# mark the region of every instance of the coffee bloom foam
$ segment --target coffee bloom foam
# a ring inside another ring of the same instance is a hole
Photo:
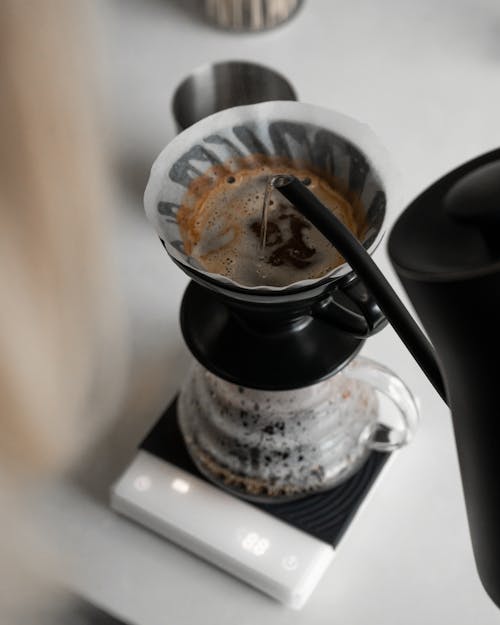
[[[266,246],[261,249],[260,238],[263,204],[268,181],[277,174],[291,174],[306,182],[313,193],[358,237],[363,230],[363,224],[358,222],[354,207],[321,176],[309,169],[270,163],[257,160],[234,172],[234,164],[212,168],[192,183],[185,196],[177,217],[185,249],[194,258],[210,273],[219,274],[245,286],[285,286],[300,280],[320,278],[343,263],[343,259],[325,238],[308,222],[276,190],[271,194],[267,223]]]

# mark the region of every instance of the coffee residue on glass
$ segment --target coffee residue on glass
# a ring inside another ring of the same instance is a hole
[[[323,177],[308,168],[270,161],[269,157],[261,159],[254,159],[232,168],[228,165],[214,167],[192,183],[185,196],[177,218],[186,253],[196,259],[206,271],[225,276],[244,286],[285,286],[301,280],[320,278],[342,263],[343,259],[325,238],[284,198],[277,192],[273,192],[273,178],[279,175],[293,175],[303,181],[318,198],[327,207],[360,239],[364,225],[357,222],[355,208]]]

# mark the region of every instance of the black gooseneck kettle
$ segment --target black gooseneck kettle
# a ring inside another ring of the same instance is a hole
[[[500,354],[500,330],[498,326],[500,303],[500,148],[473,160],[444,176],[414,200],[398,219],[391,232],[388,245],[390,259],[434,347],[429,344],[365,250],[342,224],[298,180],[285,176],[276,178],[275,187],[335,245],[365,285],[451,410],[470,531],[477,568],[483,585],[493,601],[500,607],[500,393],[496,390],[500,371],[496,364]]]

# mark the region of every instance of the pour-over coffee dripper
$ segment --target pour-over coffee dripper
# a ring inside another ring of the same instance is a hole
[[[185,254],[176,217],[182,198],[193,181],[214,165],[224,163],[226,174],[247,154],[269,155],[300,163],[323,175],[352,202],[364,227],[363,245],[371,254],[380,241],[387,204],[394,200],[394,174],[386,156],[367,127],[341,115],[303,103],[275,102],[232,109],[206,118],[178,136],[155,161],[145,196],[146,210],[171,258],[193,279],[185,293],[181,309],[181,326],[186,343],[201,367],[195,367],[183,387],[178,404],[179,418],[186,444],[198,468],[214,482],[248,498],[270,498],[297,497],[338,484],[362,464],[372,448],[392,450],[408,441],[415,426],[417,410],[410,393],[393,373],[360,361],[345,369],[362,347],[364,339],[384,327],[385,320],[374,300],[345,263],[321,278],[301,280],[284,287],[241,285],[224,276],[207,272],[197,260]],[[376,389],[387,394],[399,408],[403,423],[395,431],[378,423]],[[262,432],[260,443],[251,442],[238,420],[252,422],[251,433]],[[274,411],[287,392],[294,408],[275,416]],[[249,393],[253,399],[253,408],[242,407]],[[330,407],[317,399],[330,393]],[[299,427],[302,420],[310,427]]]
[[[204,119],[177,136],[160,155],[153,166],[145,197],[146,211],[172,260],[193,279],[184,298],[181,311],[181,326],[187,345],[200,363],[222,378],[237,383],[244,377],[249,387],[265,389],[290,389],[314,383],[330,375],[343,366],[362,345],[363,339],[382,328],[386,320],[373,300],[345,262],[321,279],[299,281],[284,287],[244,287],[221,275],[208,273],[196,260],[185,253],[176,216],[182,200],[192,181],[211,167],[255,153],[285,157],[290,160],[306,163],[334,178],[336,187],[359,200],[357,207],[365,213],[359,217],[366,223],[363,244],[370,254],[374,251],[383,235],[383,224],[387,207],[393,203],[396,186],[394,173],[385,153],[367,127],[351,119],[328,110],[296,102],[271,102],[226,110]],[[273,335],[274,348],[262,359],[269,335]]]

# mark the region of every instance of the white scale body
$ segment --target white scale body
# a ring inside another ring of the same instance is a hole
[[[299,610],[309,597],[334,558],[335,551],[332,546],[247,503],[182,469],[144,450],[140,450],[125,472],[111,490],[111,505],[117,511],[233,575],[290,607]]]

